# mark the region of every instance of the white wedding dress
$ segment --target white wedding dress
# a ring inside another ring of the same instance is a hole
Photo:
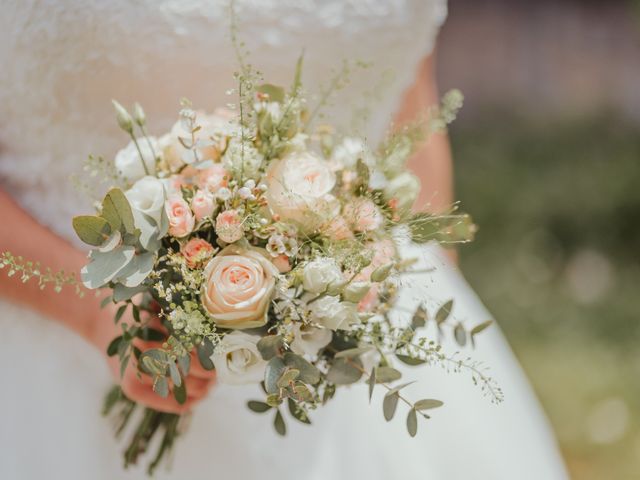
[[[127,141],[116,125],[110,101],[114,97],[127,106],[137,100],[145,107],[153,130],[159,134],[175,121],[181,96],[188,96],[197,108],[210,110],[231,101],[224,91],[233,86],[232,72],[238,67],[229,38],[228,2],[223,0],[25,0],[3,1],[0,22],[0,173],[1,185],[41,222],[72,240],[70,215],[89,211],[91,205],[72,189],[68,176],[79,171],[87,153],[104,154],[108,159]],[[382,417],[380,396],[369,405],[364,385],[340,391],[335,400],[315,414],[311,428],[288,420],[289,434],[283,439],[274,434],[270,418],[249,412],[245,400],[262,398],[257,388],[219,387],[195,410],[189,432],[178,442],[171,471],[158,470],[157,478],[214,479],[314,479],[557,480],[567,477],[545,417],[513,355],[496,326],[479,335],[476,349],[462,352],[486,363],[506,395],[501,405],[492,405],[466,374],[448,374],[436,368],[406,370],[406,378],[420,381],[406,390],[409,396],[439,398],[446,403],[428,422],[420,422],[417,438],[409,438],[402,417],[387,424]],[[431,51],[438,30],[446,15],[445,0],[238,0],[236,8],[239,18],[239,35],[248,45],[251,61],[271,83],[289,84],[297,56],[305,49],[304,81],[310,92],[329,81],[344,59],[372,62],[367,69],[352,68],[349,85],[340,92],[328,110],[333,122],[360,130],[372,144],[379,140],[399,103],[401,92],[412,82],[418,62]],[[103,397],[112,382],[103,355],[54,322],[6,302],[0,303],[2,393],[0,397],[0,479],[122,479],[145,478],[144,468],[122,471],[119,445],[114,440],[110,424],[99,413]],[[436,272],[408,282],[403,292],[402,307],[411,308],[424,300],[431,309],[448,298],[456,298],[455,315],[472,326],[490,317],[457,270],[448,264],[437,247],[405,247],[403,254],[419,256],[424,265],[434,267]],[[351,112],[364,112],[369,105],[367,121],[352,122]],[[445,341],[446,348],[455,352],[456,346]]]

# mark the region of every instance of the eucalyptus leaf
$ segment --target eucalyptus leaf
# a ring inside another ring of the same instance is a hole
[[[184,355],[177,358],[177,363],[179,368],[182,373],[182,375],[186,377],[189,374],[191,362],[191,356],[188,354]]]
[[[274,357],[274,356],[279,355],[284,345],[284,340],[282,336],[278,335],[268,335],[262,338],[257,342],[257,347],[263,359],[267,361]]]
[[[248,401],[247,405],[249,409],[257,413],[263,413],[271,409],[272,407],[266,403],[258,401],[255,401],[251,400],[253,401]]]
[[[417,433],[417,417],[416,410],[412,408],[409,412],[407,416],[406,424],[409,435],[414,438]]]
[[[274,425],[276,432],[282,436],[286,435],[286,427],[283,416],[279,410],[277,410],[274,420]]]
[[[115,303],[119,302],[124,301],[131,299],[135,295],[147,291],[147,287],[140,285],[136,287],[131,288],[119,283],[114,286],[113,292],[113,296]]]
[[[459,323],[455,326],[454,331],[454,337],[456,341],[460,346],[464,346],[466,343],[467,339],[467,335],[465,330],[462,324],[460,323]]]
[[[105,253],[113,250],[120,245],[122,238],[122,234],[117,230],[112,232],[108,238],[99,246],[99,251]]]
[[[303,410],[299,409],[295,401],[288,397],[288,406],[290,414],[297,420],[305,424],[311,424],[310,420],[306,414]]]
[[[477,325],[471,330],[470,334],[472,337],[478,334],[483,331],[491,325],[492,325],[493,321],[494,320],[488,320],[486,321],[481,323]]]
[[[385,396],[383,400],[383,411],[384,417],[386,421],[390,421],[394,416],[399,398],[399,394],[396,390],[395,392],[388,392]]]
[[[113,302],[113,300],[112,296],[108,296],[104,298],[103,298],[100,303],[100,308],[103,309],[108,305]]]
[[[374,389],[376,382],[376,368],[374,367],[371,372],[369,378],[367,382],[369,387],[368,389],[369,397],[369,402],[371,402]]]
[[[115,280],[118,281],[128,288],[133,288],[139,286],[149,275],[153,269],[155,261],[155,255],[151,252],[146,252],[144,253],[135,255],[131,261],[120,271],[119,271]]]
[[[135,255],[135,250],[133,247],[123,246],[112,251],[103,253],[94,249],[90,254],[90,262],[81,269],[81,278],[84,285],[90,289],[95,289],[103,286],[115,278],[122,269],[128,265]]]
[[[187,399],[187,392],[186,383],[181,381],[180,385],[174,385],[173,391],[174,397],[177,402],[177,403],[181,405],[185,403]]]
[[[361,370],[362,366],[362,362],[357,358],[355,359],[338,359],[333,362],[326,376],[328,381],[337,385],[345,385],[355,383],[361,378],[362,374]],[[358,365],[361,369],[357,368]]]
[[[114,317],[114,322],[117,323],[119,322],[126,310],[128,306],[128,304],[124,304],[119,307]]]
[[[295,369],[286,369],[280,377],[277,382],[277,388],[285,388],[299,376],[300,372]]]
[[[210,357],[213,353],[214,349],[213,345],[209,339],[205,337],[200,345],[196,346],[196,350],[199,362],[205,370],[213,370],[215,367]]]
[[[304,383],[297,382],[293,389],[295,396],[302,401],[306,401],[309,402],[313,400],[313,395]]]
[[[80,240],[89,245],[98,247],[104,244],[108,240],[111,233],[111,227],[107,221],[101,217],[84,215],[85,216],[77,216],[73,218],[72,223],[74,229]]]
[[[424,364],[427,362],[426,361],[418,358],[412,357],[408,355],[396,354],[396,358],[403,363],[407,365],[415,366]]]
[[[140,329],[136,336],[141,339],[145,341],[158,342],[163,342],[166,338],[166,334],[159,330],[154,329],[149,327],[145,327]]]
[[[400,379],[402,375],[400,371],[391,367],[378,367],[375,369],[376,381],[378,383],[389,383]]]
[[[298,380],[311,385],[315,385],[320,381],[321,373],[317,368],[302,357],[301,356],[291,352],[286,352],[284,356],[284,362],[288,367],[296,369],[300,372],[299,375]]]
[[[153,384],[153,390],[159,395],[164,398],[168,397],[169,392],[169,388],[167,379],[163,376],[155,376]]]
[[[123,340],[123,336],[119,336],[115,338],[109,343],[109,344],[107,348],[107,355],[111,357],[111,356],[115,356],[118,352],[118,349],[120,344]]]
[[[169,369],[169,373],[174,386],[178,387],[183,384],[182,379],[182,378],[179,371],[177,366],[173,361],[169,361],[168,365]]]
[[[278,382],[284,371],[288,368],[282,359],[278,357],[274,357],[269,360],[266,366],[265,371],[265,375],[264,379],[265,387],[268,393],[273,394],[279,392]]]
[[[335,359],[342,358],[350,358],[357,357],[363,354],[373,350],[375,348],[372,346],[366,346],[364,347],[358,347],[345,350],[339,352],[335,354]]]
[[[426,310],[422,304],[416,310],[413,316],[411,325],[414,330],[425,326],[428,319],[428,315]]]
[[[129,202],[123,192],[117,188],[112,188],[103,199],[102,206],[102,216],[111,226],[112,230],[121,230],[125,233],[133,233],[135,227],[133,215]]]

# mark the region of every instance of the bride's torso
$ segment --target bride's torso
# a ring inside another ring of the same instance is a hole
[[[72,187],[68,177],[81,169],[83,159],[91,153],[109,158],[127,141],[115,124],[110,100],[114,97],[126,105],[138,100],[146,109],[152,131],[163,132],[175,121],[181,97],[188,97],[197,108],[209,110],[233,101],[225,92],[234,86],[233,72],[239,67],[229,36],[229,2],[225,0],[162,0],[127,1],[71,0],[60,2],[28,0],[4,5],[0,23],[0,176],[2,187],[8,189],[33,215],[65,236],[71,234],[69,217],[89,207]],[[446,0],[239,0],[234,3],[238,21],[238,37],[247,44],[251,62],[270,83],[288,84],[292,79],[296,58],[305,50],[304,82],[309,91],[318,92],[342,66],[344,60],[369,63],[367,68],[351,67],[348,85],[337,93],[333,106],[327,109],[333,123],[357,129],[374,143],[385,130],[405,89],[412,81],[418,61],[431,51],[437,31],[446,14]]]

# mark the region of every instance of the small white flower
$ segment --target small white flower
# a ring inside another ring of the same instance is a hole
[[[257,347],[257,343],[261,337],[238,331],[234,331],[224,336],[221,342],[217,345],[211,358],[215,366],[218,382],[229,384],[245,384],[256,383],[263,379],[266,362],[262,358]]]
[[[224,201],[228,200],[231,196],[231,192],[228,188],[224,187],[222,187],[217,191],[216,196],[220,199]]]
[[[238,196],[242,199],[247,199],[252,195],[250,189],[246,187],[241,187],[238,191]]]
[[[146,175],[155,175],[156,171],[156,159],[153,153],[160,151],[156,137],[149,137],[149,142],[142,138],[138,139],[138,145],[148,172],[146,173],[140,155],[133,141],[130,141],[128,145],[117,153],[115,157],[115,166],[120,175],[130,182],[134,182]]]
[[[353,137],[345,137],[341,143],[335,147],[332,153],[332,160],[337,163],[346,168],[353,168],[356,164],[358,159],[362,159],[367,165],[370,165],[374,162],[371,154],[362,139]]]
[[[343,281],[343,276],[340,269],[333,259],[327,258],[319,258],[305,265],[303,272],[303,285],[305,290],[309,292],[319,294],[325,291],[330,284],[335,284]]]
[[[307,325],[296,323],[293,328],[294,339],[290,345],[293,352],[302,355],[306,355],[313,356],[317,355],[318,351],[330,343],[332,338],[332,331],[325,328],[319,328]]]

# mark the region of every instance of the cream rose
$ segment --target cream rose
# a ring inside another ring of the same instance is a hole
[[[327,258],[319,258],[308,263],[304,266],[302,279],[304,289],[308,292],[319,294],[325,292],[330,284],[336,284],[344,280],[343,274],[338,266],[333,259]]]
[[[266,363],[262,358],[257,347],[257,343],[260,339],[260,336],[250,335],[244,332],[235,331],[225,335],[221,341],[216,347],[214,352],[211,358],[214,364],[218,382],[229,384],[243,384],[256,383],[263,379]]]
[[[225,248],[208,263],[204,270],[205,282],[201,296],[202,304],[214,322],[222,328],[242,329],[259,327],[266,324],[268,309],[275,286],[275,279],[278,274],[278,270],[259,249],[245,249],[231,244]]]
[[[160,151],[158,143],[155,137],[148,137],[149,142],[143,139],[138,140],[139,151],[132,140],[127,146],[116,154],[114,163],[116,168],[120,175],[130,182],[134,182],[146,175],[155,175],[156,171],[156,159],[154,153]],[[144,158],[144,166],[142,160]]]
[[[351,325],[360,321],[355,304],[348,302],[341,302],[338,297],[326,295],[320,298],[309,305],[312,319],[317,323],[329,329],[334,330],[347,329]]]
[[[290,345],[293,352],[302,355],[306,355],[313,356],[317,355],[318,351],[330,343],[332,338],[332,331],[326,328],[320,328],[308,325],[294,324],[293,331],[294,338]]]
[[[163,183],[155,177],[147,176],[138,180],[125,194],[132,208],[134,215],[143,214],[154,220],[157,226],[161,223],[162,211],[165,201],[165,189]]]
[[[173,196],[168,199],[165,204],[166,211],[169,221],[169,233],[174,236],[180,238],[185,236],[192,232],[195,225],[195,219],[187,202],[180,196]]]
[[[335,198],[331,193],[336,183],[335,176],[326,162],[309,152],[292,153],[283,159],[272,163],[267,172],[266,179],[268,188],[265,193],[270,209],[282,218],[296,222],[301,227],[306,230],[314,230],[338,213],[339,206]]]

